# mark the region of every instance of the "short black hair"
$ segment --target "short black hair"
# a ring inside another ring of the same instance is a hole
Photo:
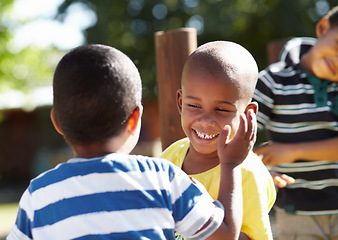
[[[328,19],[330,23],[330,26],[335,27],[337,27],[338,25],[338,5],[334,7],[326,14],[326,16]]]
[[[136,67],[129,57],[117,49],[109,46],[97,44],[90,44],[75,48],[64,56],[58,64],[55,71],[53,82],[53,107],[56,118],[68,144],[78,144],[87,145],[95,143],[103,143],[110,138],[119,134],[125,125],[134,109],[141,103],[142,93],[142,87],[140,75]]]

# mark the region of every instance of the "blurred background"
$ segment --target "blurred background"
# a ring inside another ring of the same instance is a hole
[[[100,43],[113,46],[125,52],[135,63],[140,71],[144,86],[143,93],[144,114],[140,141],[134,152],[155,156],[161,153],[156,82],[156,65],[154,39],[154,32],[173,30],[183,27],[197,28],[198,45],[215,40],[229,40],[241,44],[253,54],[261,70],[276,59],[271,56],[272,48],[290,37],[305,36],[315,37],[315,24],[329,9],[338,4],[338,0],[276,0],[272,1],[266,0],[140,0],[0,0],[0,239],[4,238],[14,221],[19,198],[28,184],[30,179],[70,157],[72,153],[61,137],[53,128],[49,118],[52,101],[52,90],[51,86],[54,68],[63,55],[72,48],[88,43]]]

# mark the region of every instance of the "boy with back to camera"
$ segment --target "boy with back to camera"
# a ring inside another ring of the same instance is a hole
[[[318,39],[310,38],[294,38],[287,43],[281,53],[279,62],[271,65],[260,73],[254,99],[259,103],[258,124],[260,129],[265,128],[268,133],[269,143],[255,149],[255,153],[263,155],[263,162],[267,165],[276,173],[275,182],[279,187],[276,204],[276,213],[279,230],[278,240],[301,239],[338,239],[338,107],[338,5],[319,21],[316,26],[316,32]]]
[[[177,103],[181,118],[182,127],[187,137],[174,143],[165,150],[161,157],[166,158],[181,168],[190,176],[196,179],[204,185],[211,196],[215,199],[219,196],[219,188],[220,180],[223,176],[220,170],[220,160],[217,152],[220,133],[226,124],[231,126],[230,140],[236,134],[238,134],[239,118],[241,114],[250,112],[257,113],[257,104],[251,101],[257,80],[258,70],[255,60],[247,50],[236,43],[224,41],[216,41],[202,45],[194,52],[188,58],[183,69],[181,87],[177,94]],[[249,155],[240,167],[242,172],[243,200],[243,220],[240,239],[255,239],[259,240],[272,239],[272,235],[268,213],[273,205],[275,198],[275,190],[272,178],[266,168],[254,153],[250,151]]]
[[[16,223],[6,239],[174,239],[174,230],[188,238],[201,239],[237,239],[239,234],[242,214],[242,203],[241,186],[238,182],[241,176],[238,166],[253,146],[256,135],[256,120],[254,114],[242,115],[239,132],[233,140],[227,140],[230,130],[229,126],[225,127],[220,136],[219,149],[223,175],[221,180],[219,201],[214,201],[206,192],[197,187],[183,171],[166,160],[140,156],[128,155],[138,141],[142,114],[141,95],[142,89],[140,76],[136,67],[128,57],[117,49],[102,45],[85,45],[72,50],[62,58],[56,69],[53,82],[54,98],[51,119],[57,131],[62,134],[74,153],[74,158],[34,178],[20,200]],[[226,213],[225,217],[222,204]]]

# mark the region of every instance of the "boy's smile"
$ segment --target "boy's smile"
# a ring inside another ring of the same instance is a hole
[[[321,79],[326,79],[334,82],[338,82],[338,27],[329,28],[324,34],[318,36],[318,41],[315,46],[313,46],[311,50],[306,54],[302,60],[301,64],[303,65],[311,72],[316,76]]]
[[[338,64],[336,67],[335,59],[338,58],[338,56],[330,59],[325,58],[324,60],[326,64],[328,67],[328,68],[333,75],[336,75],[338,67]]]
[[[243,112],[246,106],[242,106],[239,101],[240,97],[236,84],[224,74],[210,74],[204,69],[194,69],[190,72],[189,69],[184,74],[184,79],[182,87],[182,91],[178,93],[178,103],[181,114],[181,122],[183,130],[191,142],[191,148],[201,154],[217,154],[218,138],[219,134],[226,124],[230,125],[232,129],[231,137],[235,134],[239,123],[239,111]]]
[[[199,137],[202,139],[209,139],[209,140],[214,138],[218,136],[220,134],[210,134],[206,133],[206,134],[201,133],[196,130],[194,130],[198,136]]]

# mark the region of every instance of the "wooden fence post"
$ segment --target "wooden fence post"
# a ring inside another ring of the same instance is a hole
[[[286,43],[288,41],[292,38],[290,37],[286,38],[282,38],[271,41],[267,44],[267,55],[268,65],[279,61],[280,52]]]
[[[180,117],[176,103],[176,93],[180,86],[182,69],[187,58],[197,47],[197,33],[195,28],[181,28],[179,29],[165,32],[161,31],[155,33],[155,44],[156,60],[157,74],[158,96],[159,115],[162,150],[166,149],[170,144],[179,139],[185,137],[185,135],[181,127]]]

